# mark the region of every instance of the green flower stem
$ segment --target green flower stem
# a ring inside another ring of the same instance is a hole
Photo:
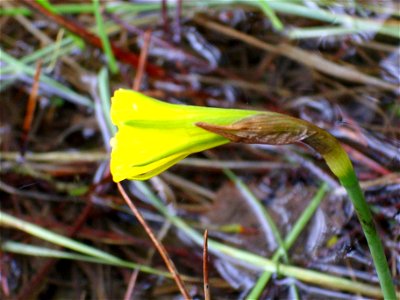
[[[382,244],[376,230],[373,220],[372,214],[362,192],[352,164],[347,154],[344,150],[339,141],[326,131],[306,121],[285,115],[268,113],[260,113],[227,126],[221,126],[200,122],[195,125],[227,138],[233,142],[239,142],[251,144],[269,144],[276,145],[289,144],[300,142],[307,144],[318,152],[323,157],[331,171],[336,175],[343,186],[346,190],[358,216],[367,241],[385,299],[396,299],[394,286],[389,269]]]
[[[357,178],[352,164],[347,154],[341,145],[332,135],[313,125],[313,129],[318,128],[317,134],[306,139],[305,142],[318,151],[324,158],[330,169],[339,179],[342,185],[346,190],[352,202],[366,238],[385,299],[396,299],[394,286],[382,244],[375,227],[371,211],[365,199]]]
[[[384,248],[374,225],[372,214],[370,209],[365,200],[358,181],[353,184],[346,185],[348,184],[346,182],[340,181],[345,188],[354,206],[356,212],[361,224],[370,249],[371,255],[373,259],[378,277],[380,282],[383,293],[385,299],[397,299],[392,279],[384,252]]]

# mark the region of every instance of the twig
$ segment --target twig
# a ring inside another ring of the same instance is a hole
[[[183,0],[177,0],[176,9],[175,19],[174,26],[174,30],[173,39],[175,43],[179,44],[181,41],[182,29],[181,22],[182,8]]]
[[[208,270],[208,230],[206,229],[204,233],[204,237],[203,256],[203,278],[204,290],[204,294],[205,300],[209,300],[211,299],[210,296],[209,281]]]
[[[151,38],[151,31],[149,30],[144,33],[143,38],[143,47],[140,53],[137,71],[134,82],[133,87],[134,90],[139,91],[145,69],[146,63],[147,63],[148,51]]]
[[[180,277],[174,264],[168,255],[164,247],[157,239],[153,233],[145,220],[131,200],[120,183],[116,183],[121,194],[133,213],[141,224],[157,249],[164,261],[168,269],[172,275],[181,293],[185,299],[190,299],[189,293],[187,291]]]
[[[148,48],[150,43],[151,35],[151,31],[149,30],[144,33],[144,40],[142,49],[140,53],[137,71],[134,81],[133,85],[133,89],[139,91],[145,69],[148,53]],[[124,300],[128,300],[132,298],[132,295],[135,285],[139,271],[140,270],[136,269],[132,271],[132,272],[127,290],[124,296]]]
[[[163,27],[164,34],[167,35],[169,34],[169,28],[168,15],[167,0],[162,0],[161,3],[161,15]]]
[[[37,103],[37,98],[40,80],[40,77],[42,65],[42,61],[40,59],[37,63],[36,71],[35,71],[32,88],[31,92],[29,96],[26,112],[23,124],[23,130],[21,142],[21,155],[24,156],[27,146],[33,118]]]
[[[128,300],[132,299],[132,296],[133,292],[136,282],[139,271],[139,269],[134,269],[136,270],[133,270],[130,278],[128,287],[126,292],[124,296],[124,300]]]

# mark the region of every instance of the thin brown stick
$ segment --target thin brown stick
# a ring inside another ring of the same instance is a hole
[[[174,264],[168,255],[164,247],[157,239],[153,233],[145,220],[131,200],[120,183],[116,183],[121,194],[135,216],[141,224],[157,249],[159,253],[163,259],[169,271],[172,275],[181,293],[185,299],[190,299],[189,293],[187,291],[180,276],[179,275],[176,268]]]
[[[137,71],[134,82],[133,87],[134,90],[139,91],[145,69],[146,64],[148,55],[148,51],[151,37],[151,32],[152,31],[148,30],[144,33],[143,39],[144,39],[143,43],[143,47],[140,53]]]
[[[132,273],[130,278],[127,290],[124,296],[124,300],[128,300],[132,299],[132,297],[133,291],[135,286],[139,271],[138,269],[135,269]]]
[[[42,61],[38,60],[33,80],[33,83],[30,95],[28,100],[27,107],[23,124],[22,140],[21,147],[21,154],[23,155],[25,154],[28,141],[34,114],[36,109],[38,92],[40,80],[39,81],[42,67]]]
[[[169,33],[169,28],[168,15],[167,0],[162,0],[161,3],[162,4],[161,9],[161,15],[163,27],[164,33],[166,35],[170,34]]]
[[[203,278],[204,290],[204,294],[205,300],[209,300],[211,299],[210,296],[209,279],[208,268],[208,230],[206,229],[204,233],[204,237],[203,254]]]
[[[151,36],[151,31],[149,30],[144,33],[143,39],[144,38],[143,46],[140,53],[137,70],[133,85],[133,89],[137,91],[140,91],[140,87],[145,69],[148,54],[148,50],[150,42]],[[137,269],[133,270],[129,281],[128,287],[124,296],[124,300],[128,300],[132,298],[132,294],[134,289],[139,272],[139,271],[140,270]]]
[[[176,11],[174,26],[174,32],[173,39],[175,43],[179,43],[181,42],[182,28],[181,22],[182,8],[183,1],[181,0],[177,0]]]

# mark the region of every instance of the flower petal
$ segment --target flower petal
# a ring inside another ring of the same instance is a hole
[[[228,143],[228,139],[194,125],[198,122],[207,122],[219,125],[229,124],[247,116],[257,113],[253,111],[212,108],[171,104],[156,100],[134,91],[120,89],[115,92],[112,99],[111,116],[112,122],[118,127],[118,131],[111,142],[112,148],[110,168],[115,182],[125,179],[134,179],[145,180],[160,173],[190,154]]]

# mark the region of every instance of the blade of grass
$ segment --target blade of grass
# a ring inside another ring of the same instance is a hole
[[[0,211],[0,226],[9,227],[17,229],[54,244],[85,254],[86,255],[45,248],[37,246],[8,241],[1,244],[1,249],[5,251],[29,255],[53,258],[75,259],[90,262],[110,265],[124,267],[132,269],[138,269],[144,272],[161,276],[172,279],[172,275],[168,272],[155,269],[148,266],[126,261],[103,251],[58,234],[29,222],[24,221],[6,213]],[[188,276],[181,276],[185,281],[192,282],[197,282],[198,279]]]
[[[281,31],[285,28],[284,27],[282,23],[275,13],[274,10],[272,10],[269,4],[269,1],[265,0],[259,0],[258,3],[261,9],[268,18],[270,19],[271,23],[275,30],[280,31]]]
[[[351,34],[355,34],[361,32],[355,28],[351,28],[332,26],[318,26],[320,27],[297,28],[289,29],[287,32],[288,37],[292,39],[296,39],[317,38],[323,38],[329,36],[347,35]]]
[[[320,186],[320,187],[302,214],[294,225],[292,229],[283,242],[283,249],[289,250],[297,239],[314,214],[319,205],[323,199],[328,188],[327,184],[325,183]],[[248,294],[246,299],[259,299],[260,296],[268,282],[271,277],[272,273],[270,272],[264,272],[259,278],[253,288],[251,292]],[[281,250],[282,248],[279,248],[272,257],[272,261],[277,261],[283,253]]]
[[[282,253],[284,263],[289,264],[290,262],[286,247],[285,246],[278,229],[275,223],[272,218],[268,212],[265,208],[250,190],[245,183],[236,176],[233,172],[228,169],[224,169],[223,171],[228,178],[233,182],[240,192],[245,198],[247,202],[255,214],[262,223],[266,222],[271,230],[275,240],[278,244],[280,253]],[[298,291],[294,283],[289,283],[292,288],[294,292],[294,299],[299,299]],[[280,259],[279,258],[275,259],[271,259],[276,262]]]
[[[57,13],[55,9],[54,9],[52,4],[47,0],[36,0],[36,2],[45,8],[53,13]]]
[[[93,104],[89,98],[82,96],[74,91],[55,80],[41,73],[40,82],[52,88],[52,91],[65,99],[77,104],[93,108]],[[24,64],[7,53],[0,48],[0,56],[1,60],[14,67],[17,74],[25,74],[33,78],[35,73],[35,68]]]
[[[113,125],[111,124],[110,119],[108,115],[110,104],[109,88],[107,68],[103,67],[100,71],[96,79],[96,80],[91,81],[90,90],[91,95],[94,100],[94,105],[96,120],[100,129],[102,135],[104,147],[108,152],[110,149],[110,140],[112,136]]]
[[[16,228],[29,234],[39,238],[50,242],[73,250],[105,261],[113,262],[117,263],[122,261],[120,259],[103,251],[97,249],[86,245],[43,228],[36,225],[19,219],[0,210],[0,225],[8,227]]]
[[[396,27],[388,26],[381,23],[377,21],[369,19],[363,19],[344,14],[338,14],[330,12],[327,10],[319,8],[312,8],[302,5],[292,3],[288,2],[278,1],[270,1],[269,5],[273,9],[278,12],[293,15],[304,17],[312,19],[326,22],[332,24],[341,24],[356,29],[360,32],[373,30],[382,34],[399,39],[400,37],[400,33]]]
[[[358,32],[370,31],[374,31],[384,35],[396,38],[400,38],[400,33],[398,29],[398,25],[392,26],[376,20],[351,16],[352,15],[334,13],[319,7],[315,7],[311,8],[298,1],[268,1],[269,8],[276,12],[303,17],[326,22],[330,24],[340,24],[352,29],[358,30]],[[205,4],[212,5],[244,4],[251,5],[257,5],[257,2],[242,0],[225,0],[216,2],[212,0],[207,0]]]
[[[110,98],[109,82],[109,78],[107,70],[107,68],[103,67],[100,71],[97,78],[99,93],[101,104],[102,112],[104,116],[108,115],[110,111],[110,106],[111,106],[110,102],[111,96]],[[105,120],[108,128],[108,132],[112,134],[116,133],[116,129],[115,127],[111,122],[110,118],[106,117]]]
[[[128,12],[132,15],[133,13],[137,13],[149,11],[157,11],[160,6],[158,3],[129,3],[110,1],[104,3],[105,11],[109,13]],[[72,14],[93,13],[93,3],[66,3],[64,4],[51,4],[53,11],[58,14]],[[4,8],[0,8],[0,16],[13,16],[17,15],[30,16],[32,15],[32,11],[30,9],[20,6],[21,7]],[[169,6],[173,6],[172,2]]]
[[[106,32],[104,26],[103,20],[100,9],[100,4],[99,0],[92,0],[93,2],[94,13],[98,30],[97,29],[98,34],[100,37],[103,48],[104,51],[107,58],[107,61],[111,71],[115,75],[119,70],[115,57],[113,52]]]
[[[223,169],[224,174],[233,182],[240,193],[244,198],[255,217],[261,226],[262,230],[264,233],[264,237],[268,245],[272,248],[276,248],[277,244],[279,244],[279,238],[277,238],[278,233],[275,231],[277,228],[273,226],[269,215],[265,208],[247,187],[231,170],[227,169]]]
[[[71,37],[67,37],[62,40],[59,44],[53,43],[34,52],[22,58],[18,59],[20,63],[27,65],[32,63],[40,59],[43,61],[43,65],[45,65],[53,59],[54,59],[70,52],[75,46]],[[16,71],[15,66],[11,65],[3,66],[0,70],[0,75],[6,74],[8,73],[12,73]],[[56,54],[58,55],[55,57],[51,55]],[[57,47],[59,49],[56,53]]]
[[[134,269],[132,268],[137,268],[144,272],[151,274],[162,276],[169,278],[171,278],[170,272],[161,271],[147,266],[134,263],[122,260],[116,261],[110,261],[106,260],[96,257],[58,250],[22,243],[11,241],[7,241],[1,244],[1,250],[5,252],[9,252],[18,254],[38,257],[53,258],[75,260],[93,263],[124,267]]]

